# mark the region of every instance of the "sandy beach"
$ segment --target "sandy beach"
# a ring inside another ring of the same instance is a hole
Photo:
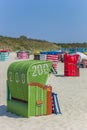
[[[4,62],[0,61],[0,130],[87,130],[87,69],[85,68],[80,68],[80,76],[76,77],[64,77],[63,63],[59,62],[58,65],[58,76],[56,76],[52,74],[50,76],[48,79],[47,84],[49,84],[51,85],[53,90],[52,91],[57,93],[58,94],[59,102],[62,114],[57,114],[59,115],[53,114],[45,116],[41,116],[35,117],[25,118],[9,112],[7,112],[7,105],[6,100],[7,92],[6,88],[7,72],[8,66],[13,62],[18,60],[16,57],[16,53],[11,53],[10,52],[8,61]],[[32,56],[29,58],[32,59]]]

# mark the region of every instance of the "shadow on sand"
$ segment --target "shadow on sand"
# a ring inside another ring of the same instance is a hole
[[[6,116],[12,118],[24,118],[20,116],[7,111],[7,107],[5,105],[1,105],[0,108],[0,116]]]
[[[66,76],[62,75],[57,74],[57,75],[54,76],[58,77],[64,77]]]

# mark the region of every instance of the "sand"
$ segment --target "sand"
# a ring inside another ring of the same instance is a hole
[[[63,67],[63,63],[58,63],[58,76],[54,76],[52,73],[48,79],[47,84],[49,84],[52,86],[53,92],[55,92],[58,94],[59,102],[62,114],[57,114],[59,115],[53,114],[46,116],[41,116],[35,117],[25,118],[9,112],[7,112],[6,96],[7,96],[6,88],[7,72],[8,66],[13,62],[18,60],[16,57],[16,53],[10,53],[8,61],[4,62],[0,61],[0,130],[87,130],[87,69],[85,68],[80,68],[80,76],[78,77],[64,77]],[[32,55],[30,58],[32,59]]]

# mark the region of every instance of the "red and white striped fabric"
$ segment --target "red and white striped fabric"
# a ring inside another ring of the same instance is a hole
[[[56,71],[58,67],[58,54],[53,54],[55,55],[51,54],[53,55],[49,54],[47,56],[47,60],[49,60],[53,61],[53,67]]]
[[[18,59],[27,59],[28,58],[28,54],[26,52],[22,52],[18,54]]]
[[[27,59],[28,57],[27,53],[26,52],[22,52],[22,59]]]

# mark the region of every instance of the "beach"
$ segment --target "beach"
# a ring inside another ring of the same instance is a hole
[[[58,94],[58,98],[60,107],[62,114],[53,114],[45,116],[35,116],[28,118],[22,117],[18,115],[14,114],[10,112],[7,112],[7,91],[6,87],[7,87],[6,83],[7,79],[7,70],[9,65],[13,62],[18,60],[16,57],[16,53],[12,52],[9,55],[8,61],[2,62],[4,61],[0,61],[0,130],[87,130],[87,68],[80,68],[80,75],[76,77],[65,77],[64,74],[64,64],[60,62],[58,64],[58,76],[51,74],[50,75],[47,82],[47,85],[51,85],[52,87],[52,91]],[[32,55],[31,54],[30,59],[33,59]]]

